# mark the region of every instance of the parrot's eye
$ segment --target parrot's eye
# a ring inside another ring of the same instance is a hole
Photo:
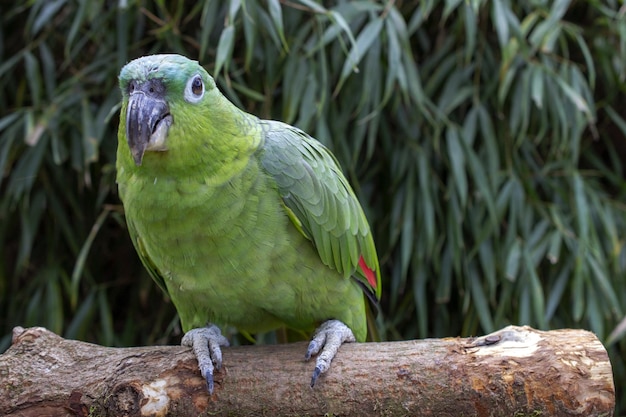
[[[197,96],[201,96],[203,89],[203,85],[202,81],[200,77],[195,77],[192,82],[191,89],[193,94]]]
[[[201,75],[195,75],[188,80],[184,95],[185,100],[191,103],[198,103],[202,98],[204,94],[205,90],[203,81]]]

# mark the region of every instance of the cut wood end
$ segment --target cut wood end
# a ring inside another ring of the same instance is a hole
[[[474,339],[469,347],[478,348],[473,354],[477,356],[481,356],[486,355],[491,356],[500,355],[519,358],[532,356],[539,348],[539,344],[543,337],[540,332],[528,326],[508,326],[500,330],[485,336]]]
[[[20,343],[27,342],[31,342],[41,337],[50,337],[59,338],[61,337],[43,327],[36,327],[24,328],[20,326],[15,326],[12,331],[12,345],[16,345]]]

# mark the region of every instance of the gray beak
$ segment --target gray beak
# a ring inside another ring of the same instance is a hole
[[[141,166],[145,150],[151,150],[162,151],[166,150],[165,141],[169,127],[172,123],[172,117],[169,112],[169,108],[166,102],[160,94],[154,92],[154,88],[145,84],[152,84],[152,80],[136,87],[129,97],[127,108],[126,121],[126,129],[127,141],[134,161],[137,166]]]

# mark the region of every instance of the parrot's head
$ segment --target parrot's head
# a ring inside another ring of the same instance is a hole
[[[122,94],[122,113],[120,119],[120,146],[125,138],[135,165],[141,166],[146,152],[162,152],[177,149],[188,158],[198,150],[199,146],[193,140],[209,137],[210,130],[225,125],[224,115],[232,113],[234,107],[218,90],[214,80],[198,63],[180,55],[166,54],[141,57],[130,62],[122,68],[119,77],[119,83]]]

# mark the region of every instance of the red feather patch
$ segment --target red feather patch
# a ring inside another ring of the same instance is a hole
[[[373,270],[367,266],[367,265],[363,257],[364,256],[360,256],[359,261],[359,265],[363,272],[368,282],[372,287],[372,288],[376,289],[377,285],[377,281],[376,276]]]

